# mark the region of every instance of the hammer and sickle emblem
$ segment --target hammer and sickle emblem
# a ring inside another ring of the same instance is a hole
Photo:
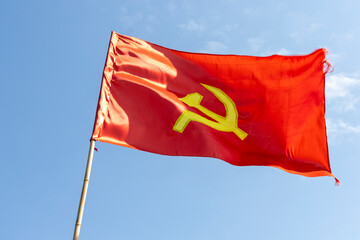
[[[198,93],[192,93],[187,95],[183,98],[178,98],[183,102],[189,106],[197,109],[215,121],[210,120],[195,113],[187,110],[184,111],[177,120],[174,126],[173,125],[173,130],[182,133],[188,125],[190,121],[194,121],[202,123],[206,125],[219,131],[228,132],[232,132],[238,136],[243,141],[248,134],[242,130],[237,126],[238,118],[238,113],[235,104],[232,99],[221,90],[215,87],[210,86],[205,84],[200,84],[212,93],[223,103],[226,110],[226,116],[224,117],[213,112],[204,107],[200,104],[203,96]]]

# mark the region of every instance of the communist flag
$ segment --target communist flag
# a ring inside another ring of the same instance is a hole
[[[324,87],[326,71],[324,69],[326,49],[320,49],[308,55],[300,56],[279,56],[261,57],[230,55],[217,55],[183,52],[162,47],[133,37],[123,36],[113,32],[111,38],[104,70],[92,139],[155,153],[160,154],[182,156],[195,156],[219,158],[231,164],[240,166],[253,165],[277,167],[288,172],[311,177],[320,176],[332,176],[329,161],[325,119],[325,104]]]

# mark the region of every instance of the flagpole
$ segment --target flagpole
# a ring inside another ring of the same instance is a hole
[[[90,144],[88,156],[86,170],[83,184],[81,196],[78,209],[77,218],[75,225],[73,240],[77,240],[79,239],[80,231],[82,220],[85,203],[90,176],[91,169],[92,165],[93,156],[95,145],[95,140],[91,139]]]

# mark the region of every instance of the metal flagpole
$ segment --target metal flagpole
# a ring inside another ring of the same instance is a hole
[[[90,142],[90,146],[88,155],[87,164],[82,191],[78,209],[77,218],[75,225],[73,240],[78,240],[79,238],[80,231],[82,220],[85,203],[90,176],[91,169],[92,165],[93,156],[95,144],[95,140],[91,139]]]

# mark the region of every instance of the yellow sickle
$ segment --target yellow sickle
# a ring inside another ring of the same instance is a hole
[[[197,109],[215,121],[212,121],[193,112],[186,110],[183,112],[177,120],[173,128],[173,130],[177,131],[181,133],[183,132],[190,121],[194,121],[202,123],[206,125],[219,131],[228,132],[233,132],[243,141],[248,134],[246,133],[237,126],[238,117],[238,113],[235,104],[232,99],[221,90],[215,87],[210,86],[205,84],[200,84],[211,92],[223,103],[226,110],[226,116],[224,117],[213,112],[204,107],[200,105],[203,96],[198,93],[192,93],[187,95],[183,98],[178,99],[180,100],[189,106]]]

